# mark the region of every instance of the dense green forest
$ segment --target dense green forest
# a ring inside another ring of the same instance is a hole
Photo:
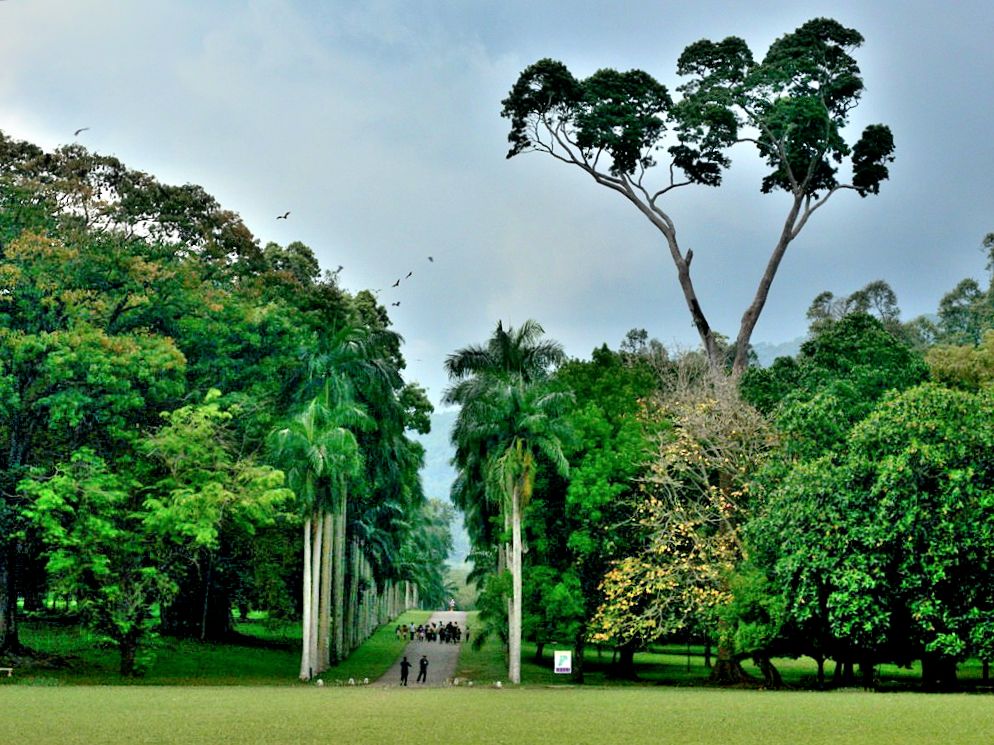
[[[122,675],[140,671],[147,642],[159,633],[209,640],[231,638],[234,613],[261,610],[273,617],[305,619],[301,676],[307,678],[350,653],[371,630],[406,607],[444,600],[451,507],[425,498],[417,475],[424,451],[410,434],[427,431],[432,408],[420,386],[403,380],[402,340],[370,292],[348,293],[331,273],[322,273],[312,250],[301,243],[260,245],[240,218],[196,185],[172,186],[75,145],[48,152],[0,134],[0,627],[0,657],[31,656],[18,639],[18,616],[43,612],[55,601],[119,649]]]
[[[926,688],[954,688],[957,664],[971,657],[987,665],[994,653],[994,459],[994,401],[991,397],[994,292],[968,279],[944,296],[936,315],[902,324],[894,292],[881,280],[840,299],[820,293],[809,308],[810,332],[798,355],[747,369],[742,376],[714,376],[703,351],[673,356],[642,330],[632,330],[616,352],[603,346],[588,360],[567,360],[533,321],[519,329],[498,328],[486,343],[461,350],[450,358],[451,396],[464,402],[454,434],[459,474],[452,496],[468,517],[484,614],[492,633],[514,639],[513,603],[522,603],[519,633],[538,646],[567,639],[574,652],[573,678],[582,682],[584,651],[591,642],[615,647],[617,676],[633,676],[632,655],[654,643],[682,641],[704,644],[716,682],[741,683],[752,680],[740,663],[754,660],[767,686],[781,685],[773,658],[808,656],[818,662],[818,685],[826,685],[825,661],[834,661],[833,683],[872,685],[875,665],[919,663]],[[524,593],[511,592],[509,573],[522,573]],[[528,546],[521,566],[515,565],[516,542]]]
[[[438,606],[448,595],[445,560],[451,546],[452,506],[425,498],[417,473],[425,454],[411,434],[427,430],[432,409],[422,389],[403,380],[402,341],[371,293],[344,291],[304,244],[260,246],[243,223],[196,186],[173,187],[74,145],[50,152],[5,137],[0,140],[0,364],[3,550],[0,554],[0,637],[4,658],[30,658],[18,635],[18,619],[57,611],[94,630],[119,650],[121,673],[136,674],[149,664],[148,645],[159,634],[214,641],[234,638],[233,620],[252,611],[302,622],[301,677],[308,678],[344,658],[375,629],[410,606]],[[490,338],[449,355],[447,402],[460,405],[451,436],[456,450],[453,501],[465,516],[485,630],[507,643],[512,681],[523,638],[536,646],[569,639],[577,682],[589,644],[615,648],[617,676],[631,676],[634,653],[656,642],[691,641],[705,645],[717,681],[747,682],[741,662],[755,660],[767,686],[780,682],[774,658],[809,656],[818,662],[819,681],[852,682],[858,670],[870,686],[876,664],[920,662],[926,687],[952,688],[958,662],[994,656],[994,514],[994,400],[994,290],[966,278],[943,297],[934,315],[902,323],[896,295],[882,280],[840,298],[823,291],[810,303],[810,334],[798,354],[733,375],[716,371],[704,350],[673,355],[641,329],[632,330],[615,350],[599,347],[588,360],[569,359],[534,320],[515,328],[498,324]],[[730,372],[734,355],[719,336],[717,342]]]

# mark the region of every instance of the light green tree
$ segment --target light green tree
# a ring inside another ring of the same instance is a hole
[[[202,549],[215,550],[221,530],[235,530],[251,535],[258,527],[270,524],[294,496],[283,485],[283,472],[236,455],[225,435],[229,415],[216,404],[217,391],[212,391],[203,404],[187,406],[165,415],[166,425],[139,447],[145,458],[125,457],[113,464],[89,448],[79,449],[51,475],[38,472],[21,481],[17,490],[28,502],[24,516],[40,532],[48,558],[48,570],[59,588],[77,597],[85,621],[119,647],[121,675],[130,676],[140,671],[140,648],[159,625],[152,606],[170,601],[176,589],[176,574]]]

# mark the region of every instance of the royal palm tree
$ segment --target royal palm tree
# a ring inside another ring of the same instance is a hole
[[[352,428],[369,427],[369,420],[363,409],[349,399],[333,401],[323,396],[314,399],[284,427],[274,432],[271,439],[273,458],[286,472],[288,485],[296,492],[302,506],[304,518],[303,595],[303,642],[300,673],[301,679],[306,679],[325,668],[327,663],[319,653],[319,641],[322,615],[327,625],[327,609],[330,601],[329,562],[322,559],[332,551],[332,546],[327,546],[331,516],[340,506],[348,480],[359,475],[362,465],[362,457]],[[340,555],[336,552],[336,563],[341,563]]]
[[[446,393],[445,401],[462,405],[451,437],[457,449],[455,463],[459,472],[459,499],[488,499],[497,505],[511,536],[510,546],[504,549],[512,580],[512,595],[508,602],[509,681],[520,684],[520,658],[522,603],[522,517],[533,490],[540,454],[564,476],[569,469],[561,447],[566,431],[562,415],[572,400],[571,394],[555,390],[548,385],[549,373],[564,357],[561,346],[554,342],[540,339],[543,329],[537,322],[527,321],[520,329],[504,328],[500,323],[486,346],[467,347],[449,357],[445,365],[454,384]]]

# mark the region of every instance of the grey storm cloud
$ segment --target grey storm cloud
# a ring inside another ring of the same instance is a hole
[[[507,122],[499,117],[500,103],[522,68],[542,57],[559,58],[581,76],[603,67],[642,68],[674,87],[676,58],[686,45],[702,37],[743,36],[758,55],[777,36],[816,16],[831,16],[863,33],[867,43],[857,53],[868,88],[853,124],[888,123],[896,135],[897,159],[879,197],[839,194],[817,214],[787,255],[753,340],[779,342],[804,334],[807,304],[822,289],[844,294],[880,277],[894,286],[906,317],[934,311],[941,296],[964,277],[982,274],[981,236],[994,229],[994,150],[987,134],[994,119],[994,48],[988,41],[994,10],[989,2],[555,2],[341,2],[149,0],[9,0],[0,5],[0,130],[49,147],[71,140],[81,126],[80,143],[172,182],[197,182],[242,216],[261,241],[301,240],[313,247],[326,269],[344,265],[340,280],[350,289],[376,288],[405,339],[410,377],[428,385],[435,401],[445,384],[442,361],[454,349],[486,338],[499,319],[515,324],[534,317],[576,357],[605,342],[615,346],[629,328],[641,326],[671,346],[698,343],[660,237],[631,206],[572,170],[536,154],[505,161]],[[695,274],[704,309],[717,329],[734,334],[786,210],[783,199],[759,194],[759,164],[743,149],[722,189],[684,189],[670,205],[683,243],[695,250]],[[415,274],[396,289],[389,285],[409,271]]]

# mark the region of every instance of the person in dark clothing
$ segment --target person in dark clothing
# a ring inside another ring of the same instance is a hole
[[[400,664],[401,672],[401,686],[408,686],[408,677],[411,664],[408,660],[406,656],[404,656]]]
[[[427,671],[429,662],[426,656],[427,655],[423,655],[419,662],[419,673],[416,682],[422,683],[427,681]]]

